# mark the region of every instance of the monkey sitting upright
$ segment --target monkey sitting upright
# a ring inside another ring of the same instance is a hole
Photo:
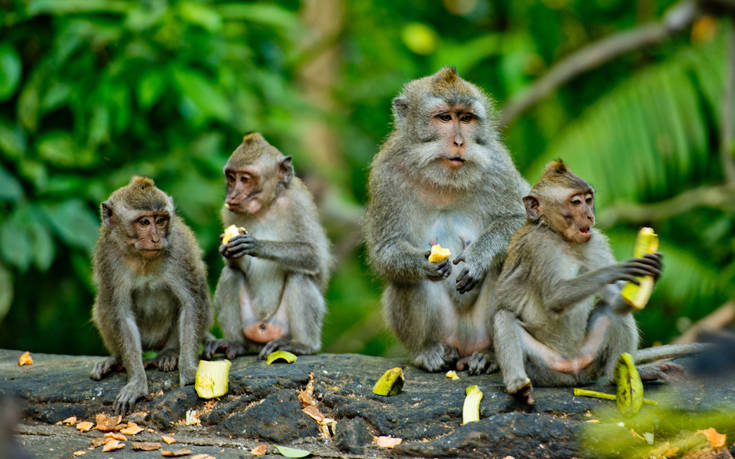
[[[455,69],[447,67],[432,75],[409,82],[393,102],[394,130],[372,162],[369,183],[370,198],[366,218],[366,239],[372,266],[387,284],[382,301],[388,323],[412,355],[414,364],[428,371],[438,371],[464,362],[472,354],[487,362],[492,339],[487,328],[488,308],[510,236],[523,224],[524,215],[521,198],[529,188],[516,169],[493,124],[490,102],[481,89],[459,77]],[[435,243],[450,249],[455,259],[436,263],[429,263],[427,250]],[[453,276],[452,264],[462,263]]]
[[[328,242],[311,195],[294,173],[291,158],[282,154],[257,132],[245,136],[224,167],[227,188],[222,217],[225,227],[232,225],[245,228],[248,233],[235,236],[219,248],[226,262],[215,291],[214,301],[218,320],[225,339],[205,343],[205,358],[211,358],[216,352],[224,352],[229,359],[257,349],[261,360],[274,350],[285,350],[298,354],[311,354],[320,350],[322,321],[326,308],[323,294],[328,282],[330,258]]]
[[[499,280],[493,307],[496,311],[493,319],[495,355],[500,366],[507,392],[518,395],[530,404],[534,403],[531,384],[560,386],[589,383],[604,375],[611,379],[619,355],[625,352],[634,353],[639,343],[638,330],[630,308],[620,294],[624,281],[638,283],[635,276],[651,275],[657,280],[662,270],[662,255],[657,253],[617,263],[606,238],[594,228],[594,191],[584,180],[570,172],[561,160],[547,165],[539,181],[523,199],[527,214],[527,223],[512,236],[507,251],[507,257]],[[652,379],[684,371],[680,366],[666,363],[642,369],[641,378]]]
[[[197,369],[199,346],[211,324],[211,303],[201,251],[193,234],[180,217],[175,215],[173,200],[147,177],[134,176],[128,185],[113,192],[107,201],[101,203],[102,224],[94,255],[94,273],[98,289],[91,316],[112,356],[94,365],[91,377],[97,381],[121,364],[128,374],[128,382],[118,394],[113,408],[120,415],[130,411],[136,400],[149,392],[141,352],[149,349],[160,351],[152,363],[162,370],[169,371],[179,368],[179,381],[181,386],[192,383]]]

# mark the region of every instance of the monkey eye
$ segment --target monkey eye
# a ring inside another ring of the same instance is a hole
[[[167,217],[160,217],[156,219],[156,223],[157,225],[162,226],[168,223],[169,218]]]
[[[578,206],[582,204],[582,200],[579,198],[574,198],[571,200],[571,204],[574,206]]]
[[[228,182],[231,182],[235,181],[235,178],[233,174],[228,174],[230,173],[226,174],[226,178]]]
[[[141,226],[146,226],[150,225],[151,222],[149,218],[147,217],[143,217],[139,219],[138,222]]]
[[[448,122],[452,120],[452,115],[449,113],[440,113],[436,115],[437,118],[444,122]]]
[[[585,200],[586,204],[591,205],[593,201],[593,198],[589,196],[585,198]]]
[[[474,120],[475,119],[475,115],[471,113],[464,113],[460,115],[459,119],[461,122],[468,123]]]
[[[251,175],[247,174],[243,174],[240,179],[240,181],[244,183],[248,182],[252,178]]]

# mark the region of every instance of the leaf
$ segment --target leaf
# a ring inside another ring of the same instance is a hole
[[[22,272],[26,271],[32,259],[33,254],[30,239],[22,222],[18,217],[17,211],[10,219],[6,220],[0,229],[0,251],[7,262],[15,266]]]
[[[215,32],[221,29],[222,25],[222,19],[216,10],[202,3],[190,2],[183,2],[179,4],[179,13],[184,20],[192,24],[198,25],[204,28],[210,32]]]
[[[41,271],[47,271],[54,259],[55,255],[55,246],[48,227],[44,224],[36,217],[32,217],[28,222],[28,227],[31,238],[31,242],[35,265]]]
[[[227,122],[231,116],[231,110],[229,101],[221,94],[218,88],[210,83],[209,80],[199,73],[189,69],[183,69],[179,68],[174,70],[174,78],[179,88],[181,95],[199,111],[204,118],[211,117]],[[196,118],[197,112],[188,113],[188,117]]]
[[[148,109],[154,105],[159,98],[166,86],[166,78],[160,71],[153,71],[145,74],[139,81],[137,91],[138,101],[142,108]]]
[[[132,7],[128,2],[117,0],[35,0],[28,3],[28,7],[27,11],[30,16],[34,16],[40,14],[51,14],[56,15],[71,14],[89,12],[105,12],[116,13],[125,12]]]
[[[0,323],[8,312],[13,301],[13,274],[0,262]]]
[[[501,50],[501,44],[503,41],[503,35],[493,33],[478,37],[468,41],[463,41],[455,43],[441,43],[436,53],[432,56],[433,68],[439,68],[450,63],[457,68],[461,75],[468,72],[474,68],[484,60],[491,56],[498,54]]]
[[[276,5],[260,3],[252,3],[246,4],[240,3],[218,4],[217,9],[222,17],[232,21],[244,21],[258,23],[263,25],[277,27],[285,29],[296,29],[301,24],[297,15],[283,8]]]
[[[64,167],[72,167],[77,164],[76,155],[78,148],[68,132],[58,130],[45,133],[42,135],[37,144],[37,148],[41,158],[53,165]]]
[[[4,121],[0,120],[0,148],[10,159],[18,159],[24,156],[27,144],[25,134],[19,125],[12,125]]]
[[[36,130],[38,124],[38,120],[40,112],[40,94],[43,75],[42,68],[37,68],[26,83],[21,91],[18,101],[18,118],[22,126],[32,132]]]
[[[2,43],[0,46],[0,101],[8,100],[14,94],[20,82],[22,66],[20,57],[14,48],[8,43]]]
[[[73,199],[54,206],[44,205],[44,212],[56,232],[63,241],[70,245],[85,249],[90,254],[94,245],[98,235],[98,223],[97,219],[85,205],[81,200]]]
[[[23,197],[23,190],[20,184],[12,174],[8,173],[0,164],[0,202],[4,201],[9,202],[15,202],[19,200]]]
[[[306,457],[312,454],[310,451],[282,446],[275,444],[273,446],[279,451],[282,456],[293,458],[299,458]]]

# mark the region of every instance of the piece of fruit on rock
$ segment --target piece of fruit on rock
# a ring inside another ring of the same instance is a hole
[[[446,248],[441,247],[438,243],[434,245],[432,245],[431,250],[428,260],[431,263],[437,263],[442,261],[448,258],[451,254],[450,250]]]
[[[230,360],[210,361],[200,360],[195,378],[195,390],[200,398],[209,399],[222,396],[226,394],[228,390],[228,381],[229,371],[231,364]]]

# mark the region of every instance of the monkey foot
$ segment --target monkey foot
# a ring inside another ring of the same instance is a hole
[[[535,405],[535,400],[533,396],[532,385],[530,379],[526,377],[527,378],[520,378],[507,384],[506,387],[507,392],[527,405],[531,406]]]
[[[216,353],[224,353],[227,359],[234,360],[237,356],[245,354],[247,350],[246,346],[242,343],[232,342],[222,339],[211,341],[206,341],[204,345],[203,357],[208,360],[211,360]]]
[[[475,351],[471,356],[460,359],[457,363],[457,370],[461,371],[465,369],[466,365],[470,375],[490,374],[498,369],[498,365],[494,359],[494,354],[488,350]]]
[[[456,363],[459,358],[459,353],[457,349],[444,343],[436,343],[422,351],[415,357],[414,362],[415,365],[429,372],[437,372],[451,367]]]
[[[151,364],[157,368],[162,371],[172,371],[176,369],[178,365],[178,350],[166,349],[159,352],[153,360],[152,358]]]
[[[113,371],[120,371],[123,369],[121,360],[117,357],[109,357],[104,360],[96,363],[94,366],[90,376],[92,379],[99,380],[105,376]]]
[[[134,381],[129,382],[121,389],[116,398],[113,405],[113,408],[116,414],[124,416],[132,411],[136,401],[145,395],[148,391],[147,381],[143,380],[143,382],[141,383]]]
[[[642,380],[646,381],[661,380],[668,382],[679,382],[685,380],[688,374],[685,368],[678,364],[670,362],[660,362],[643,366],[639,368],[639,374]]]

